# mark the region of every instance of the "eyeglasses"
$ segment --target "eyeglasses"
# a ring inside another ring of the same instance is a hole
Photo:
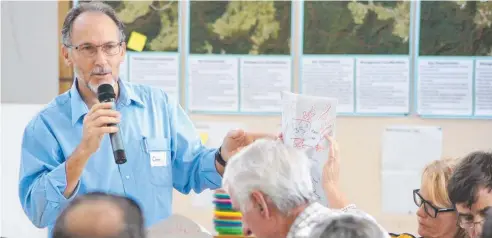
[[[68,48],[73,48],[82,54],[83,56],[88,57],[92,57],[97,54],[98,48],[101,48],[103,52],[104,53],[108,56],[113,56],[120,53],[121,51],[122,46],[122,42],[110,42],[100,45],[86,44],[82,44],[77,46],[69,45],[64,45]]]
[[[415,204],[419,207],[423,206],[425,213],[431,217],[436,218],[438,214],[438,213],[455,211],[455,209],[453,208],[438,208],[436,207],[428,201],[424,199],[423,198],[419,193],[420,189],[417,189],[413,190],[413,196]]]
[[[485,219],[481,220],[482,221],[475,222],[467,220],[463,220],[461,217],[458,222],[460,227],[464,229],[470,230],[473,229],[477,228],[477,230],[481,230],[481,228],[480,227],[482,227],[485,221]],[[479,227],[476,226],[481,226]]]

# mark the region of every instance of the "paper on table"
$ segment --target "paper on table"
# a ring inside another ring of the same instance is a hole
[[[412,191],[420,186],[421,175],[422,171],[426,164],[441,158],[442,144],[442,131],[440,127],[424,126],[393,126],[385,129],[383,137],[382,160],[381,176],[382,182],[382,203],[383,212],[395,214],[407,214],[415,212],[415,205],[413,202]]]
[[[159,238],[164,237],[168,238],[189,237],[213,237],[210,232],[203,227],[197,223],[188,218],[178,214],[173,214],[168,218],[154,225],[148,229],[147,234],[149,238]]]
[[[328,158],[328,142],[322,137],[326,133],[334,137],[337,100],[338,99],[301,95],[283,91],[282,94],[282,101],[283,105],[282,112],[282,131],[284,139],[284,143],[290,146],[304,150],[312,163],[311,172],[315,194],[322,204],[328,205],[320,182],[323,165]]]

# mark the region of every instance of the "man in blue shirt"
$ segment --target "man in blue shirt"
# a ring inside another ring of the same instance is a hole
[[[180,106],[159,89],[124,82],[118,78],[119,66],[124,60],[126,46],[123,26],[112,8],[100,2],[92,2],[75,6],[66,17],[62,28],[63,53],[66,63],[74,69],[76,79],[71,89],[56,98],[29,122],[25,129],[22,144],[19,189],[19,196],[24,211],[35,226],[49,228],[50,237],[55,220],[63,208],[76,196],[93,191],[99,191],[123,195],[134,198],[141,205],[147,227],[167,217],[172,213],[172,188],[186,194],[192,189],[197,193],[207,188],[215,189],[220,186],[225,163],[235,152],[263,135],[248,133],[241,130],[233,130],[226,136],[220,149],[208,149],[203,146],[189,118]],[[121,132],[128,162],[120,165],[115,164],[108,133]],[[115,111],[111,103],[99,103],[96,92],[100,84],[112,84],[116,94]],[[119,127],[109,126],[116,123]]]

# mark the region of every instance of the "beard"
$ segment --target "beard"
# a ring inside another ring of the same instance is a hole
[[[100,81],[100,82],[96,84],[92,83],[88,80],[83,79],[80,75],[78,70],[74,66],[74,74],[77,79],[82,81],[85,85],[88,88],[95,94],[97,95],[97,90],[100,85],[105,84],[110,84],[114,89],[114,87],[117,82],[117,80],[113,77],[108,83],[108,80]],[[111,69],[105,69],[100,67],[96,67],[90,74],[91,75],[95,75],[107,73],[111,73]]]

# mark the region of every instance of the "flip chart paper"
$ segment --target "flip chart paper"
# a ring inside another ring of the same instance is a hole
[[[329,149],[327,140],[325,140],[323,135],[326,133],[333,137],[335,131],[335,127],[337,100],[336,99],[295,94],[283,91],[282,94],[282,130],[285,144],[305,151],[312,164],[311,170],[315,196],[322,203],[327,205],[327,201],[323,191],[321,181],[322,169],[324,164],[328,158]]]

